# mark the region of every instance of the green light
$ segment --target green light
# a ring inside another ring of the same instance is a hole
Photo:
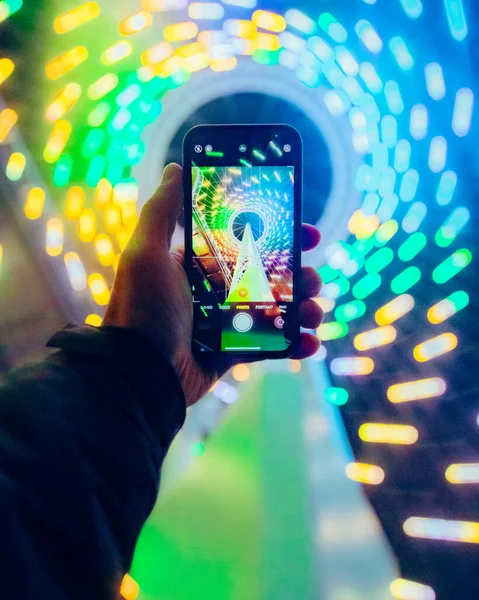
[[[141,96],[141,88],[137,83],[132,84],[117,95],[116,101],[117,105],[121,107],[125,107],[129,105]]]
[[[397,221],[393,220],[389,220],[382,224],[376,231],[374,235],[375,245],[380,246],[385,245],[395,235],[398,230],[398,225]]]
[[[90,131],[86,139],[82,148],[82,154],[83,158],[87,159],[91,158],[98,153],[102,144],[104,140],[105,135],[103,130],[94,128]]]
[[[246,160],[244,159],[240,159],[240,164],[248,168],[252,168],[252,164]]]
[[[412,266],[407,268],[397,275],[391,282],[391,289],[395,294],[399,295],[404,293],[417,283],[421,278],[421,272],[416,266]]]
[[[109,161],[106,175],[106,179],[113,185],[115,185],[123,180],[124,163],[120,160],[116,160],[110,163]]]
[[[200,307],[205,317],[208,318],[208,313],[204,307],[202,306]]]
[[[208,292],[211,292],[212,290],[212,289],[209,283],[205,278],[203,281],[203,283]]]
[[[131,112],[125,108],[121,108],[116,114],[111,122],[111,126],[114,131],[121,131],[129,122],[131,118]]]
[[[210,152],[206,152],[206,155],[209,157],[216,157],[220,158],[224,157],[224,153],[222,152],[216,151],[212,151]]]
[[[425,235],[420,232],[416,232],[409,237],[398,249],[398,256],[400,260],[406,262],[411,260],[416,257],[419,252],[425,247],[427,243],[427,239]]]
[[[342,338],[346,336],[348,332],[348,325],[345,323],[332,321],[327,323],[323,323],[318,329],[318,337],[323,341],[327,341]]]
[[[446,227],[443,226],[436,232],[435,239],[436,244],[440,247],[448,247],[455,240],[456,234],[452,232]]]
[[[258,49],[254,51],[252,57],[255,62],[266,65],[274,65],[279,63],[279,50],[272,51],[266,50]]]
[[[145,153],[145,143],[141,141],[131,144],[126,145],[124,148],[125,155],[127,164],[131,165],[135,165],[139,163],[142,159]]]
[[[348,400],[349,394],[348,396],[348,391],[343,388],[334,387],[330,387],[325,389],[324,394],[324,398],[328,403],[333,405],[340,406],[346,404]]]
[[[334,269],[327,264],[324,264],[318,271],[319,274],[322,280],[323,284],[326,284],[331,282],[336,278],[338,274],[337,270]]]
[[[254,148],[253,152],[253,156],[262,162],[263,162],[266,160],[266,156],[258,150]]]
[[[341,278],[333,282],[338,286],[339,291],[338,292],[338,297],[345,295],[350,290],[351,286],[349,279]]]
[[[372,273],[367,275],[358,281],[354,286],[352,292],[354,297],[360,300],[364,299],[380,287],[382,280],[380,275],[376,273]]]
[[[451,302],[454,306],[456,311],[457,312],[461,310],[466,307],[469,303],[470,298],[467,292],[461,290],[453,293],[447,297],[447,300]]]
[[[460,249],[455,252],[435,268],[432,275],[434,281],[439,284],[445,283],[451,279],[456,275],[470,263],[472,259],[472,253],[467,249]]]
[[[101,127],[109,115],[111,108],[109,104],[105,101],[99,103],[89,114],[87,120],[89,127]]]
[[[63,154],[59,159],[56,164],[53,176],[53,183],[58,187],[64,187],[69,183],[73,161],[72,157],[67,154]]]
[[[96,155],[90,162],[90,163],[86,177],[86,182],[89,187],[97,187],[98,183],[103,176],[104,171],[106,166],[106,160],[104,156],[100,155]]]
[[[196,442],[196,443],[192,445],[191,451],[194,457],[195,456],[200,456],[204,454],[205,450],[205,445],[201,442]]]
[[[337,307],[334,312],[335,320],[342,322],[349,322],[356,319],[361,317],[365,314],[366,310],[366,304],[361,300],[356,300]]]
[[[378,273],[390,264],[394,258],[394,252],[389,248],[382,248],[369,257],[366,261],[365,265],[365,269],[367,273]]]

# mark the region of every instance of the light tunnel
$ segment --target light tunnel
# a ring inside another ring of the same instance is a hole
[[[310,166],[305,179],[305,215],[324,232],[321,248],[304,258],[321,273],[324,286],[319,300],[326,319],[317,332],[323,343],[317,355],[303,364],[288,360],[235,368],[190,413],[165,466],[161,497],[140,539],[125,596],[148,599],[215,599],[440,600],[476,598],[479,531],[479,406],[477,400],[477,306],[474,302],[478,164],[473,113],[477,84],[477,6],[466,0],[345,0],[335,2],[239,0],[192,2],[185,0],[111,0],[34,3],[6,0],[0,2],[2,57],[0,61],[0,157],[6,201],[50,277],[52,288],[69,319],[99,326],[121,252],[135,227],[141,207],[158,183],[163,164],[178,156],[178,137],[192,118],[199,122],[204,114],[227,118],[232,99],[250,93],[250,103],[263,97],[261,117],[272,123],[282,118],[274,103],[288,104],[311,139],[305,159]],[[255,241],[272,268],[283,274],[289,263],[278,252],[285,222],[276,205],[290,188],[265,167],[252,181],[235,181],[236,173],[209,173],[211,182],[234,187],[231,207],[207,194],[203,202],[218,202],[216,243],[222,244],[222,235],[238,240],[257,214]],[[0,266],[9,262],[8,246],[0,241]],[[239,212],[234,197],[249,201]],[[261,187],[261,195],[251,196],[251,184]],[[216,111],[201,113],[213,102]]]

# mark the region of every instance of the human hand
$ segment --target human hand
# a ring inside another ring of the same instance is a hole
[[[192,355],[192,339],[193,307],[191,291],[184,268],[184,248],[170,249],[171,240],[183,203],[182,168],[174,163],[165,168],[160,186],[153,196],[144,206],[136,228],[127,246],[121,255],[110,300],[102,325],[117,326],[137,331],[150,339],[170,361],[180,380],[189,407],[195,403],[209,390],[213,383],[236,363],[231,357],[212,357],[207,355],[197,358]],[[319,294],[321,286],[320,277],[313,268],[305,266],[302,270],[300,316],[300,326],[312,329],[318,327],[322,319],[322,310],[311,298]],[[316,336],[302,331],[300,345],[293,358],[302,359],[311,356],[318,350],[320,343]],[[302,236],[303,251],[310,250],[318,245],[320,238],[319,230],[309,225],[303,225]]]

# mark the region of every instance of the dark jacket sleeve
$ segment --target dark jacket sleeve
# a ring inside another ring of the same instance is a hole
[[[116,599],[123,576],[130,568],[136,541],[157,497],[161,465],[169,446],[186,418],[185,398],[175,372],[159,351],[136,333],[113,327],[70,326],[53,336],[48,345],[61,348],[42,362],[24,367],[9,374],[0,385],[0,566],[2,595],[21,600],[40,598],[52,600]]]

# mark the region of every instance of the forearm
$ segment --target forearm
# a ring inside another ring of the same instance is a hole
[[[80,328],[60,333],[52,342],[63,349],[37,365],[26,367],[9,375],[0,388],[0,480],[2,504],[0,527],[8,539],[3,542],[9,553],[6,574],[20,599],[44,593],[50,598],[114,598],[124,574],[129,568],[139,532],[154,504],[158,490],[161,463],[174,436],[185,419],[185,404],[183,394],[173,371],[163,358],[143,340],[126,331]],[[32,580],[32,569],[38,575]]]

